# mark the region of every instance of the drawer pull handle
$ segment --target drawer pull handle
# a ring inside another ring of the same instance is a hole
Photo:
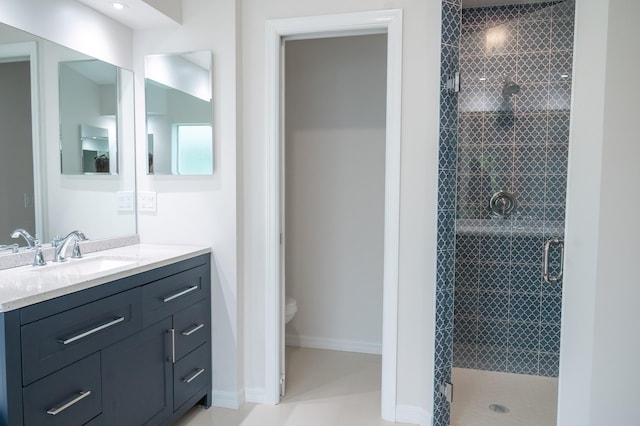
[[[205,369],[203,368],[199,368],[189,377],[182,379],[183,382],[188,384],[190,383],[203,373],[204,373]]]
[[[204,327],[204,325],[203,323],[195,325],[193,328],[182,332],[181,334],[185,336],[189,336],[196,332]]]
[[[170,331],[171,332],[172,350],[172,356],[171,360],[173,364],[174,363],[176,362],[175,340],[175,329],[172,328]]]
[[[62,412],[90,395],[92,391],[81,391],[78,396],[77,396],[60,406],[52,408],[47,411],[47,414],[54,416]]]
[[[544,280],[548,283],[555,283],[559,282],[562,278],[563,274],[564,254],[564,241],[557,239],[552,239],[547,241],[544,247],[543,276]],[[550,251],[551,245],[557,245],[560,250],[560,270],[557,275],[553,277],[549,275]]]
[[[59,339],[58,342],[66,345],[76,341],[92,335],[98,332],[113,326],[125,320],[125,317],[119,317],[115,319],[97,326],[87,331],[69,338],[65,339]]]
[[[197,290],[200,288],[197,284],[186,289],[166,297],[163,300],[163,302],[166,303],[180,297]]]

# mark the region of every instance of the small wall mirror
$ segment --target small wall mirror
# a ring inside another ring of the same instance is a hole
[[[86,174],[91,173],[118,174],[118,144],[117,139],[119,99],[118,92],[118,67],[99,60],[92,60],[64,61],[59,63],[59,81],[61,170],[63,174]]]
[[[145,56],[145,89],[147,136],[148,174],[195,175],[209,175],[213,173],[212,95],[211,84],[212,53],[207,51],[173,54],[149,55]]]

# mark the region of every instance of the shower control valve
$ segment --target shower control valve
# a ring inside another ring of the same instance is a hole
[[[512,213],[514,212],[516,206],[515,197],[512,193],[503,190],[494,194],[490,200],[489,206],[492,216],[506,218]]]

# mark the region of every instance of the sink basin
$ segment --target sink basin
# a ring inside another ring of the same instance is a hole
[[[78,259],[70,259],[61,263],[55,263],[51,262],[45,266],[32,269],[32,271],[42,273],[54,273],[72,275],[88,275],[102,273],[131,265],[139,261],[139,259],[107,256],[94,257]]]

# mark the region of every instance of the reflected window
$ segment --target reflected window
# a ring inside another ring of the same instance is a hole
[[[208,174],[212,174],[213,170],[213,165],[211,160],[213,157],[213,148],[211,143],[212,137],[212,127],[208,124],[179,124],[175,126],[173,147],[175,160],[174,172],[177,174],[188,174],[193,175]]]

